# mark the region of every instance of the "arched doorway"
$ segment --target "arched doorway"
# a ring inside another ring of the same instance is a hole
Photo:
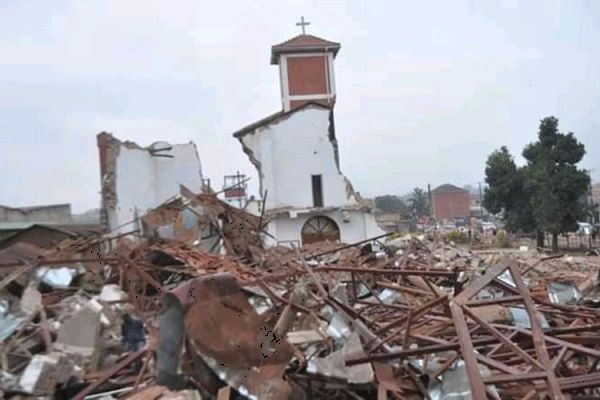
[[[331,218],[324,216],[314,216],[307,220],[303,226],[301,232],[302,244],[308,244],[327,240],[332,241],[340,241],[340,231],[336,222]]]

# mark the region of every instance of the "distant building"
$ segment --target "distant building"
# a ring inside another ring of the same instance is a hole
[[[470,193],[470,215],[471,217],[480,218],[486,216],[488,212],[487,211],[483,206],[482,203],[482,199],[480,194],[478,193]]]
[[[0,242],[0,251],[21,243],[25,243],[39,249],[50,249],[56,246],[62,241],[68,239],[74,239],[84,237],[89,237],[98,235],[102,233],[102,229],[99,224],[89,225],[77,225],[71,224],[67,225],[47,224],[33,224],[27,228],[19,231],[6,238]]]
[[[434,189],[431,193],[433,214],[436,219],[444,222],[453,220],[456,218],[469,218],[471,211],[471,204],[469,191],[450,184],[444,184]]]
[[[42,222],[63,223],[67,223],[71,222],[71,204],[53,204],[51,205],[47,205],[23,207],[11,207],[0,205],[0,222],[10,222],[14,223],[21,222]]]
[[[403,215],[399,213],[379,213],[374,215],[377,223],[386,233],[393,232],[409,232],[413,230],[414,226],[414,220],[409,216]]]
[[[600,183],[595,183],[592,187],[592,194],[593,200],[595,204],[600,204]]]
[[[11,207],[0,205],[0,240],[4,239],[28,228],[37,223],[52,224],[70,224],[72,220],[70,204],[53,204],[51,205],[46,205],[22,207]]]
[[[48,205],[21,207],[11,207],[0,205],[0,251],[22,243],[41,249],[49,249],[65,239],[87,236],[102,233],[98,221],[94,221],[91,214],[83,216],[71,214],[71,204],[54,204]]]

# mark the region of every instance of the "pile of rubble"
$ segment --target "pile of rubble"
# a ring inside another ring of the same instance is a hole
[[[300,248],[261,248],[264,221],[218,201],[215,196],[181,192],[183,196],[142,216],[143,234],[109,235],[62,243],[59,248],[28,257],[24,250],[0,259],[0,387],[5,398],[107,399],[330,399],[585,399],[600,398],[600,310],[598,306],[598,278],[600,259],[596,256],[545,255],[532,251],[473,251],[451,244],[415,237],[388,240],[382,237],[347,246],[326,242]]]

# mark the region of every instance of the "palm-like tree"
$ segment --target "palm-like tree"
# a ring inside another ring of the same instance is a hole
[[[414,188],[411,194],[409,199],[411,208],[416,215],[419,216],[429,215],[429,201],[427,193],[423,189],[419,188]]]

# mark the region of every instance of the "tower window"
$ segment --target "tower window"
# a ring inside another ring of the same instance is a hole
[[[323,199],[322,180],[322,176],[320,175],[313,175],[311,176],[312,184],[313,206],[316,207],[323,207]]]

